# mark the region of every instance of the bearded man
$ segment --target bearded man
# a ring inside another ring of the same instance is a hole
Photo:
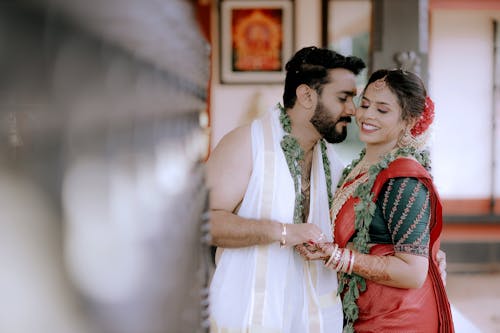
[[[337,274],[315,262],[306,261],[294,250],[294,246],[322,240],[331,240],[332,236],[329,213],[333,193],[344,167],[330,145],[343,141],[347,134],[346,127],[355,111],[353,99],[356,95],[356,75],[366,66],[360,58],[346,57],[331,50],[313,47],[306,47],[298,51],[286,65],[286,76],[283,98],[283,106],[279,105],[251,124],[235,129],[224,137],[213,151],[207,165],[208,183],[210,187],[211,229],[213,244],[222,250],[212,281],[210,290],[211,332],[341,332],[343,321],[341,302],[337,294]]]

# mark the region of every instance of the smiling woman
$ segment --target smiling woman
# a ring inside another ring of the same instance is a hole
[[[400,70],[379,70],[372,74],[362,95],[362,102],[356,113],[356,121],[361,129],[360,138],[365,146],[358,159],[345,169],[334,197],[331,210],[333,243],[317,243],[315,251],[300,253],[309,259],[320,259],[325,261],[325,265],[340,273],[339,289],[341,293],[346,324],[344,332],[400,331],[449,333],[454,331],[450,307],[437,262],[442,224],[442,209],[438,194],[426,169],[429,165],[428,156],[420,150],[419,141],[412,137],[413,132],[425,137],[429,115],[433,110],[426,102],[426,90],[420,78],[413,73]],[[403,316],[407,319],[403,322],[398,319]],[[427,320],[421,321],[423,314]]]
[[[399,138],[407,125],[402,116],[400,107],[396,96],[387,87],[383,78],[377,80],[372,84],[368,86],[363,94],[360,106],[357,110],[356,115],[356,119],[360,132],[360,140],[365,143],[367,147],[370,146],[370,150],[379,150],[378,156],[381,156],[394,147]]]

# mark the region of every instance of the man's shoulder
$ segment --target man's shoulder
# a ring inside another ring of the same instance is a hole
[[[250,139],[251,129],[251,124],[244,124],[246,125],[239,126],[231,130],[223,136],[217,145],[216,148],[222,145],[235,144],[242,143]]]
[[[232,161],[245,161],[251,158],[252,148],[251,125],[247,124],[248,125],[243,125],[233,129],[223,136],[214,148],[209,157],[208,160],[209,165],[214,164],[219,165],[219,167]]]
[[[246,124],[237,127],[225,134],[219,142],[218,145],[222,144],[235,143],[250,143],[252,138],[252,133],[258,133],[263,131],[264,124],[268,123],[272,123],[277,117],[277,112],[274,108],[267,111],[263,114]]]

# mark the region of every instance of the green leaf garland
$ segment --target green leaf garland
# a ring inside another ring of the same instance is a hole
[[[303,223],[304,217],[304,211],[303,202],[305,198],[301,190],[301,168],[300,163],[304,158],[304,152],[296,138],[291,135],[291,121],[284,107],[280,104],[276,105],[280,111],[280,123],[285,133],[280,143],[282,149],[284,153],[287,164],[294,183],[295,193],[294,215],[293,220],[295,224]],[[333,200],[332,185],[330,163],[327,154],[327,149],[325,141],[322,139],[320,143],[321,147],[322,158],[326,181],[329,206],[331,210]]]

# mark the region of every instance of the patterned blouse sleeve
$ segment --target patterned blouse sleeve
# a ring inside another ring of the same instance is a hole
[[[430,234],[429,230],[430,212],[430,200],[428,190],[423,183],[414,178],[394,178],[386,182],[379,196],[378,200],[381,205],[383,215],[388,227],[395,250],[395,252],[400,252],[423,256],[428,256]]]

